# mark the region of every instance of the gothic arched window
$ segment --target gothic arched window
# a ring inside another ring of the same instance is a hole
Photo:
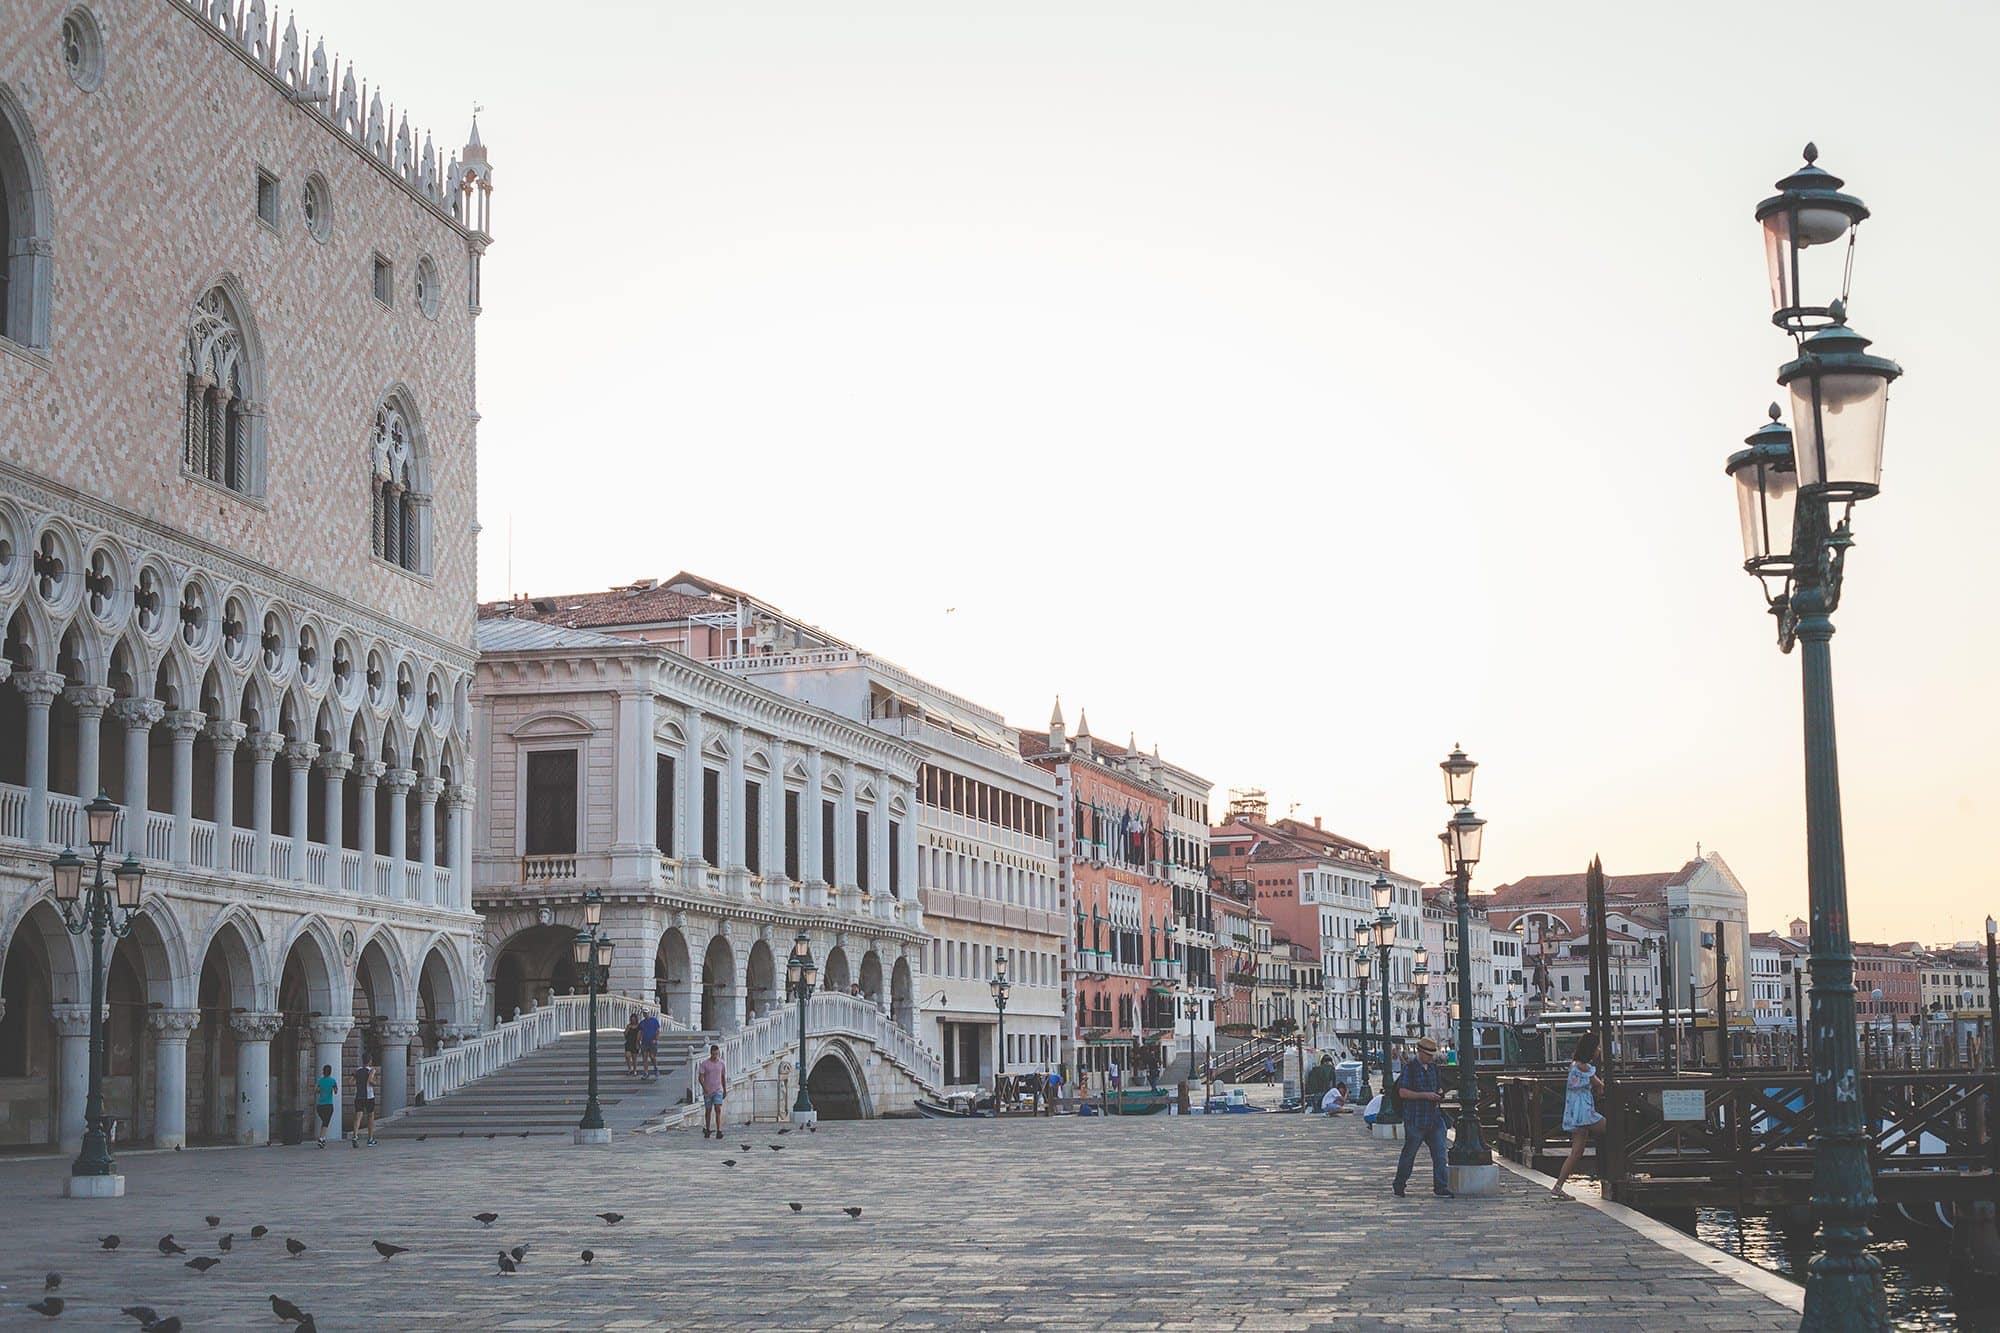
[[[196,302],[190,316],[184,365],[185,389],[183,468],[190,474],[245,495],[261,495],[264,472],[261,445],[262,412],[257,401],[257,378],[252,339],[246,322],[226,289],[214,286]]]
[[[418,575],[430,573],[430,525],[431,501],[425,454],[415,418],[401,393],[393,393],[377,407],[370,446],[372,543],[374,555]]]
[[[48,226],[48,202],[40,160],[25,117],[10,91],[0,84],[0,336],[21,346],[48,348],[51,247]]]

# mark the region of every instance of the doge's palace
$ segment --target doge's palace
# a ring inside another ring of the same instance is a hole
[[[345,1083],[363,1049],[383,1063],[386,1110],[406,1099],[412,1062],[475,1026],[484,1006],[479,926],[464,871],[475,778],[468,738],[475,601],[475,325],[493,179],[475,124],[466,144],[443,148],[320,39],[256,0],[6,0],[0,52],[0,680],[0,1145],[77,1143],[87,1078],[89,944],[67,932],[51,893],[50,858],[82,840],[80,805],[101,790],[123,808],[111,859],[142,859],[145,908],[109,959],[106,1102],[119,1141],[264,1143],[305,1113],[318,1065],[337,1064]]]

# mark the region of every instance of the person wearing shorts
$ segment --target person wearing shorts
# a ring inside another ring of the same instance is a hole
[[[648,1009],[641,1019],[638,1032],[645,1078],[654,1081],[658,1080],[657,1053],[658,1036],[661,1026],[658,1016]]]
[[[718,1044],[711,1044],[708,1057],[697,1066],[697,1079],[704,1107],[704,1137],[723,1138],[723,1107],[727,1093],[727,1075]]]
[[[623,1034],[623,1045],[625,1062],[628,1076],[637,1076],[639,1072],[640,1038],[639,1039],[640,1021],[638,1013],[633,1013],[629,1018]]]
[[[367,1145],[373,1146],[376,1142],[374,1135],[378,1072],[364,1051],[355,1076],[355,1119],[353,1135],[353,1147],[362,1146],[362,1137],[365,1129]]]
[[[336,1108],[335,1100],[339,1086],[330,1065],[323,1065],[320,1076],[316,1081],[316,1109],[319,1125],[316,1145],[323,1149],[326,1145],[326,1134]]]

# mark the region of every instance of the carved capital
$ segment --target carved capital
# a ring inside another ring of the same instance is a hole
[[[90,1013],[88,1005],[76,1004],[51,1005],[51,1015],[59,1037],[88,1037],[90,1029]]]
[[[232,1015],[229,1020],[229,1025],[242,1041],[268,1043],[283,1026],[283,1018],[281,1014],[252,1012]]]
[[[447,805],[464,810],[472,809],[476,802],[476,789],[469,784],[460,783],[447,786],[443,797]]]
[[[354,765],[354,756],[349,752],[335,750],[322,754],[319,761],[322,768],[330,778],[344,777]]]
[[[419,779],[415,785],[420,802],[426,804],[434,804],[443,792],[445,785],[441,779],[427,776]]]
[[[63,691],[63,697],[79,715],[100,716],[115,700],[115,692],[105,685],[72,685]]]
[[[247,735],[246,724],[236,721],[215,720],[209,723],[206,730],[211,743],[219,753],[226,754],[234,751]]]
[[[407,768],[390,768],[383,773],[382,782],[395,794],[406,794],[415,783],[418,775],[415,771]]]
[[[148,1011],[147,1023],[159,1041],[185,1041],[200,1022],[200,1012],[196,1010],[163,1009]]]
[[[12,682],[25,698],[29,707],[48,708],[64,688],[66,679],[58,672],[30,671],[11,676]]]
[[[167,714],[166,719],[169,731],[177,741],[185,740],[191,744],[193,739],[203,728],[207,720],[206,714],[198,711],[179,709]]]
[[[341,1015],[316,1018],[309,1020],[309,1028],[316,1043],[323,1045],[343,1044],[354,1027],[353,1015]]]
[[[353,768],[354,775],[364,788],[372,788],[379,782],[386,770],[384,761],[364,759],[357,762]]]
[[[282,732],[268,731],[260,731],[248,735],[247,744],[254,759],[259,762],[270,763],[288,742]]]
[[[286,743],[284,753],[289,765],[293,770],[302,774],[308,770],[319,755],[320,747],[314,742],[299,741]]]
[[[166,710],[163,702],[153,699],[127,698],[114,703],[109,710],[110,715],[130,731],[148,731],[164,718]]]
[[[406,1046],[420,1036],[420,1025],[410,1021],[392,1021],[380,1026],[378,1030],[380,1043],[384,1046]]]

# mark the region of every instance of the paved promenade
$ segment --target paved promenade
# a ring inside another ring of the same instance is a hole
[[[145,1303],[196,1328],[274,1328],[270,1292],[312,1311],[321,1330],[810,1328],[1341,1329],[1399,1325],[1491,1329],[1559,1328],[1791,1329],[1796,1314],[1580,1204],[1548,1203],[1527,1181],[1505,1174],[1499,1198],[1438,1200],[1420,1186],[1398,1201],[1387,1190],[1395,1145],[1371,1141],[1356,1122],[1254,1114],[1247,1117],[838,1124],[779,1137],[771,1125],[737,1131],[722,1145],[677,1132],[588,1150],[549,1140],[462,1140],[128,1155],[129,1198],[92,1204],[54,1198],[65,1165],[52,1160],[0,1162],[0,1328],[123,1328],[118,1306]],[[198,1255],[234,1231],[235,1249],[204,1276],[154,1248],[166,1231]],[[26,1311],[50,1269],[63,1273],[64,1316],[48,1322]],[[495,1277],[497,1249],[530,1243],[520,1274]],[[376,1238],[411,1249],[385,1262],[368,1245]],[[116,1231],[123,1247],[101,1254],[95,1237]],[[286,1235],[310,1247],[298,1260],[285,1256]],[[488,1230],[471,1218],[485,1209],[502,1215]],[[604,1210],[626,1214],[616,1226],[592,1216]]]

